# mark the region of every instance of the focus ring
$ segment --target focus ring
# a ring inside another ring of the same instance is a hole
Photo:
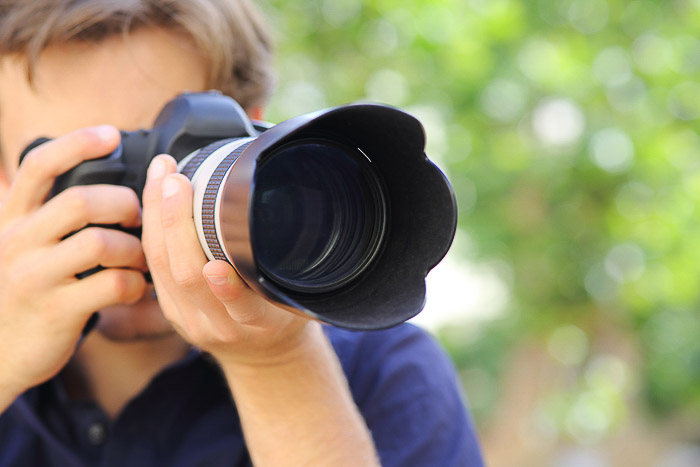
[[[221,162],[213,172],[209,180],[203,196],[201,220],[202,228],[207,244],[212,255],[215,259],[228,261],[220,245],[216,229],[215,214],[215,208],[218,190],[221,183],[228,170],[252,141],[249,141],[239,146],[221,161]]]
[[[224,145],[236,140],[234,139],[227,139],[225,140],[221,140],[210,144],[199,150],[199,152],[187,162],[181,173],[191,180],[194,174],[204,160],[210,156],[215,151]]]

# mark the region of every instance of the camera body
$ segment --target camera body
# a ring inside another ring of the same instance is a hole
[[[216,91],[210,91],[203,93],[186,93],[169,102],[160,113],[150,130],[143,129],[131,132],[121,131],[121,142],[117,149],[107,156],[97,159],[85,161],[57,178],[51,193],[51,197],[72,186],[96,184],[109,184],[125,186],[134,189],[140,200],[145,183],[147,169],[152,159],[159,154],[169,154],[179,162],[191,153],[216,141],[232,138],[257,136],[259,132],[236,101]],[[23,152],[21,159],[33,148],[47,140],[46,138],[40,138],[27,147]],[[260,130],[266,129],[260,125]]]
[[[76,185],[112,184],[130,187],[141,197],[149,164],[156,155],[167,152],[179,162],[178,170],[190,178],[194,193],[193,208],[195,225],[203,251],[208,258],[229,261],[249,287],[274,304],[333,325],[353,329],[378,329],[396,325],[419,313],[425,304],[425,276],[446,255],[456,230],[456,201],[446,176],[424,155],[425,137],[422,125],[413,117],[397,109],[377,104],[353,104],[306,114],[269,127],[261,123],[254,125],[236,101],[215,91],[183,94],[166,104],[150,130],[123,132],[120,147],[105,157],[84,162],[57,178],[51,195]],[[46,140],[41,138],[25,149],[23,154]]]

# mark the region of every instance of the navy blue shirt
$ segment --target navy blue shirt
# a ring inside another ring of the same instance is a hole
[[[100,466],[236,467],[251,465],[236,410],[226,383],[215,362],[205,354],[192,352],[187,358],[165,369],[111,421],[93,401],[68,399],[58,378],[30,390],[15,401],[0,417],[0,467],[15,466],[67,467]],[[482,461],[476,435],[461,398],[452,365],[432,339],[415,326],[405,324],[388,330],[369,332],[353,332],[330,327],[325,328],[345,372],[355,401],[369,426],[383,466],[482,466]]]

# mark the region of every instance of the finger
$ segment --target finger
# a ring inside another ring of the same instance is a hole
[[[127,233],[113,229],[94,227],[90,227],[74,234],[57,245],[46,258],[47,264],[60,265],[60,269],[54,268],[56,272],[47,279],[57,281],[100,266],[107,268],[127,268],[145,272],[147,267],[140,240],[136,237]]]
[[[246,293],[251,291],[229,263],[221,260],[215,260],[209,262],[204,265],[202,272],[212,292],[222,303],[227,304],[237,301]]]
[[[158,303],[165,317],[179,334],[186,338],[189,334],[188,329],[191,329],[187,324],[192,322],[192,316],[183,316],[182,309],[169,293],[169,289],[165,287],[161,278],[157,275],[152,275],[153,281],[157,295]]]
[[[119,224],[126,228],[137,227],[141,225],[141,207],[136,193],[131,189],[126,187],[109,185],[93,185],[89,186],[75,186],[66,190],[50,200],[41,209],[41,215],[33,216],[26,227],[33,230],[36,240],[59,240],[71,233],[81,229],[89,224]]]
[[[170,174],[163,179],[162,188],[163,197],[161,207],[161,216],[164,236],[172,276],[176,285],[190,290],[206,284],[201,273],[203,265],[208,261],[201,247],[193,219],[193,209],[192,202],[193,190],[190,182],[183,174]]]
[[[209,328],[211,333],[224,340],[236,333],[226,309],[213,295],[202,274],[203,268],[207,260],[199,242],[193,219],[192,186],[189,180],[181,174],[170,174],[163,179],[162,189],[163,197],[161,208],[163,231],[167,250],[172,282],[175,287],[171,289],[176,297],[186,295],[187,300],[200,305],[187,312],[178,315],[183,327],[196,335],[197,330]]]
[[[81,129],[47,142],[30,151],[19,168],[5,200],[6,211],[11,215],[20,215],[35,209],[44,202],[53,184],[56,177],[62,174],[85,160],[97,158],[107,155],[117,147],[120,140],[119,131],[114,127],[106,125]]]
[[[143,225],[142,242],[143,248],[157,294],[159,304],[166,318],[183,336],[188,334],[184,332],[185,324],[180,309],[173,294],[176,290],[170,274],[170,267],[161,218],[162,184],[163,177],[176,171],[176,163],[173,158],[167,155],[158,155],[152,160],[147,173],[147,178],[143,193],[143,214],[142,221]]]
[[[111,305],[124,304],[128,305],[138,302],[142,297],[146,289],[146,282],[141,272],[131,270],[111,268],[100,271],[81,280],[77,280],[60,290],[57,299],[60,303],[71,304],[75,307],[76,311],[88,314]]]
[[[276,309],[267,304],[262,297],[257,295],[244,282],[229,263],[219,260],[207,262],[202,271],[203,275],[216,298],[224,304],[228,317],[240,324],[256,326],[264,326],[280,319],[290,320],[292,315],[285,311]]]
[[[172,157],[165,155],[159,155],[153,159],[148,169],[147,178],[143,193],[143,209],[142,222],[143,226],[142,243],[148,264],[155,281],[156,276],[161,277],[161,287],[170,287],[170,282],[165,280],[169,275],[169,260],[164,237],[161,218],[162,180],[165,175],[176,171],[176,163]]]

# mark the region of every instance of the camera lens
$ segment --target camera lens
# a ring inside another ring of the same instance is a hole
[[[371,162],[363,153],[324,139],[302,139],[283,146],[264,158],[256,170],[252,208],[251,242],[256,263],[261,272],[279,286],[294,292],[314,294],[336,290],[346,285],[367,268],[380,250],[387,224],[387,208],[380,180],[372,169]]]
[[[337,107],[295,117],[277,125],[251,128],[244,111],[237,107],[231,116],[199,104],[186,95],[177,107],[182,111],[176,125],[153,126],[166,142],[175,137],[180,172],[190,178],[193,190],[192,209],[194,227],[207,260],[227,262],[252,290],[276,306],[333,325],[351,329],[380,329],[393,326],[418,314],[425,302],[425,277],[445,254],[454,236],[457,225],[455,196],[443,173],[425,156],[425,131],[417,119],[394,108],[370,104],[356,104]],[[197,138],[180,132],[181,121],[186,121],[194,108],[204,120],[194,120]],[[134,159],[143,152],[134,150]]]

